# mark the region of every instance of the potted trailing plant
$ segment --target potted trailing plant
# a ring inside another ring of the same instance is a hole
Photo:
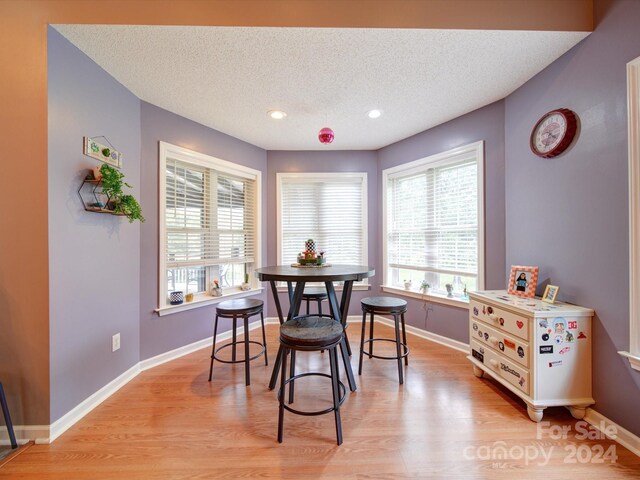
[[[423,280],[420,285],[420,289],[423,295],[428,293],[430,288],[430,284],[425,280]]]
[[[144,222],[141,207],[137,200],[132,195],[124,193],[124,187],[133,188],[129,184],[123,181],[124,174],[115,168],[105,163],[101,165],[100,170],[102,185],[102,192],[109,197],[109,204],[106,206],[115,213],[122,214],[127,217],[131,224],[135,219]]]

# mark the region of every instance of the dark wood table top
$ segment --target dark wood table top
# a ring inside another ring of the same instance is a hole
[[[333,265],[326,267],[311,267],[303,268],[293,267],[289,265],[281,265],[277,266],[269,266],[256,269],[256,275],[259,280],[264,281],[288,281],[295,282],[300,281],[305,282],[350,281],[359,281],[365,278],[372,277],[375,273],[375,269],[369,266],[351,265]]]

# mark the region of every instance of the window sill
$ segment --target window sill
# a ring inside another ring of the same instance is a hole
[[[633,369],[640,371],[640,356],[632,354],[628,352],[622,351],[617,352],[628,359],[630,364]]]
[[[464,300],[460,298],[449,298],[443,295],[433,293],[423,294],[416,291],[411,291],[396,287],[383,285],[381,287],[382,291],[412,298],[432,303],[438,303],[465,309],[468,309],[469,302],[468,299]]]
[[[247,291],[237,290],[219,297],[215,297],[208,295],[204,295],[199,298],[194,299],[192,302],[185,302],[179,305],[169,305],[158,308],[154,310],[159,316],[163,316],[180,312],[194,309],[219,303],[226,300],[240,298],[260,294],[265,289],[262,287],[258,287]]]

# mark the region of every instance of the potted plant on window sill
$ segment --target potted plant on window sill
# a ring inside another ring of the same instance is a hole
[[[241,290],[246,291],[247,291],[251,290],[251,286],[249,282],[249,274],[247,273],[245,273],[244,277],[244,281],[241,285]]]
[[[420,290],[424,296],[425,295],[428,294],[430,289],[430,284],[424,280],[421,282],[420,289]]]

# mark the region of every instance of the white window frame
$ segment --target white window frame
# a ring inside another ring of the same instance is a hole
[[[394,176],[401,172],[409,173],[412,169],[417,171],[449,162],[452,158],[464,154],[472,153],[476,156],[477,166],[478,224],[478,273],[477,282],[478,290],[483,290],[485,281],[485,263],[484,259],[485,239],[484,204],[484,141],[479,141],[474,143],[459,147],[407,163],[383,170],[382,175],[382,222],[383,278],[382,287],[383,291],[432,302],[465,308],[468,308],[468,300],[447,297],[436,293],[423,294],[416,291],[407,291],[390,284],[389,280],[390,276],[389,271],[387,247],[388,228],[387,221],[388,185],[390,176]]]
[[[368,212],[367,193],[368,189],[367,178],[367,172],[280,172],[276,174],[277,194],[277,263],[280,265],[287,262],[291,263],[290,259],[284,260],[282,256],[281,248],[282,244],[282,181],[286,178],[305,178],[314,179],[323,178],[358,179],[362,184],[362,203],[363,207],[362,216],[362,236],[363,260],[364,264],[368,264]],[[353,290],[369,290],[368,279],[364,279],[362,282],[354,283]],[[287,289],[285,287],[278,287],[279,292]],[[327,263],[331,263],[330,255]],[[301,250],[305,246],[301,245]]]
[[[630,335],[629,343],[629,351],[620,351],[619,353],[628,358],[632,368],[640,371],[640,239],[640,56],[627,64],[628,121],[628,143],[629,193],[629,261],[630,265],[629,276]]]
[[[255,240],[256,238],[254,269],[261,266],[262,251],[261,226],[262,196],[262,172],[254,169],[165,142],[159,141],[159,221],[158,237],[159,249],[158,294],[158,307],[155,311],[161,316],[201,307],[221,302],[230,298],[240,298],[261,293],[263,287],[259,286],[251,273],[252,287],[250,291],[233,290],[224,294],[220,297],[205,295],[180,305],[165,305],[164,299],[168,296],[166,276],[166,244],[165,240],[166,222],[165,214],[166,206],[166,186],[165,177],[167,158],[175,159],[202,167],[219,171],[244,178],[255,179],[255,185],[256,208],[255,215]]]

